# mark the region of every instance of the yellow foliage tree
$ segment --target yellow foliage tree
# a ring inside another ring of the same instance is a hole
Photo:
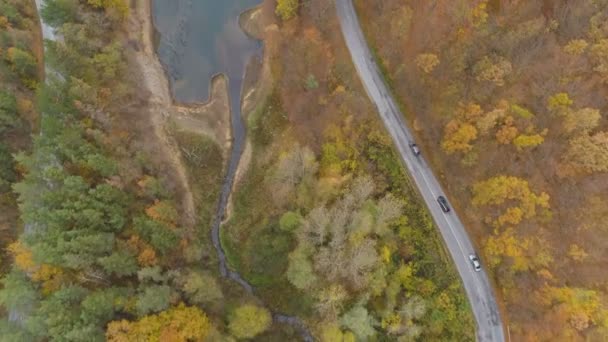
[[[499,226],[504,226],[505,224],[516,225],[520,223],[522,221],[523,217],[523,212],[521,208],[517,207],[509,207],[505,212],[505,213],[498,217],[496,221],[496,225]]]
[[[249,339],[254,337],[266,330],[270,326],[272,319],[270,312],[264,308],[253,305],[246,304],[236,309],[233,313],[230,320],[229,328],[233,335],[236,337],[244,339]]]
[[[524,257],[524,251],[528,248],[529,242],[526,240],[522,241],[516,238],[514,234],[514,230],[511,227],[502,232],[495,231],[493,235],[487,239],[484,248],[485,255],[489,266],[494,267],[498,266],[506,256],[513,259],[514,269],[519,269],[521,270],[526,269],[527,262]]]
[[[353,333],[349,331],[343,332],[337,324],[331,323],[332,324],[327,324],[322,327],[321,338],[321,342],[355,342],[356,339]]]
[[[422,53],[424,54],[419,54],[415,59],[416,66],[425,73],[431,73],[437,65],[439,65],[440,61],[437,55],[430,53]]]
[[[155,315],[146,316],[135,322],[131,322],[124,320],[110,322],[107,327],[106,334],[107,341],[112,342],[143,341],[152,342],[161,342],[170,341],[175,342],[204,341],[211,329],[211,325],[205,313],[195,307],[187,307],[182,303],[177,306],[168,310]]]
[[[442,148],[446,153],[451,154],[458,152],[469,152],[473,147],[471,144],[477,137],[477,131],[476,127],[468,123],[463,123],[457,120],[452,120],[445,126],[445,131],[444,138],[441,144]]]
[[[42,291],[43,294],[48,295],[54,292],[59,289],[64,281],[64,273],[61,268],[49,265],[43,264],[32,274],[31,279],[34,281],[41,283]]]
[[[278,0],[275,12],[283,21],[288,20],[296,16],[299,5],[299,0]]]
[[[491,82],[497,86],[503,86],[505,83],[505,78],[511,74],[512,70],[512,65],[505,57],[496,57],[490,58],[489,56],[485,56],[473,66],[473,73],[477,81],[482,82]]]
[[[483,110],[480,105],[475,103],[471,102],[465,106],[461,105],[456,115],[464,121],[469,123],[473,123],[480,119],[483,115]]]
[[[499,120],[505,117],[506,113],[506,109],[498,107],[491,111],[486,113],[481,117],[474,122],[481,136],[485,136],[489,134],[492,129],[496,126]]]
[[[568,149],[563,158],[566,163],[572,165],[575,169],[589,173],[598,172],[608,172],[608,132],[599,132],[592,135],[586,134],[582,134],[571,139],[570,138]]]
[[[33,281],[41,283],[43,294],[50,294],[60,287],[64,279],[64,273],[62,269],[58,267],[45,264],[39,264],[35,263],[31,250],[20,241],[16,241],[8,246],[8,250],[13,257],[15,265],[21,270],[29,275]]]
[[[568,256],[572,258],[573,260],[578,261],[582,261],[588,257],[588,253],[581,247],[576,244],[571,244],[568,251]]]
[[[524,148],[535,147],[543,143],[544,142],[544,138],[543,136],[539,134],[535,134],[529,135],[522,134],[518,136],[513,140],[513,144],[518,148],[516,149],[521,150]]]
[[[13,257],[14,263],[18,268],[26,273],[30,273],[34,271],[37,266],[33,260],[33,255],[29,248],[28,248],[19,241],[17,241],[6,247]]]
[[[537,207],[549,209],[549,195],[545,193],[536,194],[532,192],[527,181],[518,177],[501,175],[488,179],[488,180],[476,183],[473,187],[473,197],[472,201],[475,206],[484,206],[488,205],[499,206],[503,204],[507,201],[519,201],[519,208],[523,217],[528,218],[536,217]],[[509,208],[505,214],[509,216],[497,220],[505,222],[514,221],[520,213],[515,209]]]
[[[487,12],[487,1],[483,1],[477,5],[472,9],[471,14],[471,22],[473,26],[474,27],[478,27],[486,23],[489,16]]]
[[[443,291],[437,296],[435,300],[437,308],[443,310],[441,311],[448,314],[446,317],[446,321],[454,321],[457,317],[454,315],[457,311],[456,305],[452,299],[452,296],[445,291]]]
[[[546,242],[537,238],[521,238],[516,236],[514,228],[508,228],[502,232],[495,230],[493,235],[486,240],[484,246],[484,252],[489,266],[496,267],[501,264],[507,259],[509,262],[509,267],[511,271],[518,272],[546,268],[553,259],[546,248]]]
[[[129,12],[129,6],[126,0],[87,0],[88,4],[96,8],[102,8],[107,11],[114,11],[118,14],[123,18],[127,16]]]
[[[608,327],[608,308],[603,307],[601,299],[598,293],[592,290],[581,288],[559,287],[550,287],[548,286],[539,291],[539,295],[541,303],[560,313],[575,330],[582,331],[593,325]]]
[[[580,55],[585,52],[586,49],[588,45],[587,41],[583,39],[575,39],[570,41],[569,41],[567,45],[564,48],[564,52],[565,52],[572,55]]]
[[[565,110],[569,109],[573,102],[569,97],[570,96],[566,93],[556,93],[548,99],[547,106],[549,110],[555,111],[559,113],[563,112]]]
[[[385,245],[380,249],[380,257],[382,261],[386,264],[388,264],[391,262],[391,258],[392,252],[390,247]]]
[[[10,23],[6,17],[4,16],[0,16],[0,28],[5,29],[9,28],[10,27]]]
[[[576,132],[587,133],[597,127],[602,117],[599,110],[591,108],[584,108],[574,111],[569,111],[564,115],[563,122],[563,126],[564,130],[568,133]]]

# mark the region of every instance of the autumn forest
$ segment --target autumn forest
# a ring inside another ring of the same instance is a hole
[[[436,225],[363,86],[343,38],[333,0],[264,0],[241,15],[238,21],[249,37],[263,42],[263,53],[247,65],[241,102],[246,139],[225,212],[217,213],[231,146],[227,80],[215,76],[208,104],[176,104],[169,95],[169,83],[155,52],[158,36],[152,23],[152,1],[100,0],[43,0],[0,0],[0,341],[361,341],[475,341],[476,325],[463,284]],[[464,224],[494,288],[505,328],[513,341],[603,341],[608,339],[608,225],[608,0],[547,1],[489,0],[462,1],[354,0],[364,35],[426,158]],[[219,241],[214,241],[212,227],[218,221]],[[229,273],[218,267],[225,259]]]

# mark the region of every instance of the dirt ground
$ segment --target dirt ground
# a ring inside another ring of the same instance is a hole
[[[175,104],[170,108],[171,112],[169,119],[172,123],[176,124],[179,129],[208,136],[217,142],[221,146],[224,151],[225,156],[230,147],[231,142],[229,102],[226,78],[222,75],[218,75],[211,80],[211,86],[209,99],[205,104],[183,105]]]

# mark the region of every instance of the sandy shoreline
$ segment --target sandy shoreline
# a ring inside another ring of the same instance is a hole
[[[150,94],[148,110],[155,134],[161,143],[164,154],[174,170],[183,193],[181,201],[185,216],[189,224],[196,223],[196,208],[187,172],[182,162],[181,153],[173,138],[167,133],[166,126],[168,122],[173,122],[178,129],[207,136],[216,141],[222,149],[226,163],[232,146],[232,128],[230,122],[230,101],[228,91],[228,78],[223,74],[216,74],[211,80],[207,102],[183,105],[176,102],[171,95],[170,82],[156,52],[154,43],[155,31],[152,14],[152,0],[146,0],[135,3],[129,23],[128,30],[131,40],[137,41],[140,49],[135,52],[135,60],[141,71],[143,82]],[[246,123],[249,112],[253,112],[258,104],[269,94],[272,84],[268,54],[264,53],[262,61],[257,61],[257,65],[246,68],[242,96],[239,102],[241,106],[241,114]],[[243,12],[239,19],[239,24],[246,34],[256,39],[263,40],[266,32],[273,31],[273,25],[263,26],[263,6],[259,5]],[[244,149],[236,171],[235,178],[226,210],[226,220],[230,217],[232,210],[232,196],[246,174],[252,158],[252,144],[247,136]]]
[[[179,103],[172,97],[169,79],[158,57],[154,43],[156,32],[153,24],[151,0],[145,0],[136,4],[134,15],[140,29],[130,30],[130,34],[143,34],[137,40],[144,49],[138,52],[138,64],[142,70],[142,74],[145,79],[148,89],[152,95],[151,102],[165,106],[168,110],[165,116],[165,120],[174,120],[178,124],[178,128],[191,131],[209,136],[216,141],[225,152],[231,148],[230,143],[232,136],[230,121],[228,86],[228,81],[224,74],[216,74],[210,79],[211,84],[208,94],[208,100],[204,102],[185,104]],[[180,125],[182,119],[186,125]]]
[[[166,132],[165,127],[171,108],[173,104],[169,89],[169,84],[162,67],[155,53],[153,41],[154,29],[152,24],[151,9],[151,0],[136,2],[130,15],[127,30],[131,40],[139,43],[139,48],[135,53],[135,61],[140,69],[140,75],[144,84],[150,95],[148,102],[148,110],[151,123],[162,153],[174,171],[182,193],[181,202],[185,224],[194,226],[196,221],[196,213],[194,200],[186,172],[181,160],[181,154],[175,143]]]

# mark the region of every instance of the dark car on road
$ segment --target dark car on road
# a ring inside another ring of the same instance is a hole
[[[414,143],[410,143],[409,146],[412,151],[412,152],[415,156],[419,156],[420,154],[420,150],[416,144]]]
[[[448,213],[446,212],[450,212],[450,208],[446,199],[444,196],[440,196],[436,199],[439,204],[443,212]]]

